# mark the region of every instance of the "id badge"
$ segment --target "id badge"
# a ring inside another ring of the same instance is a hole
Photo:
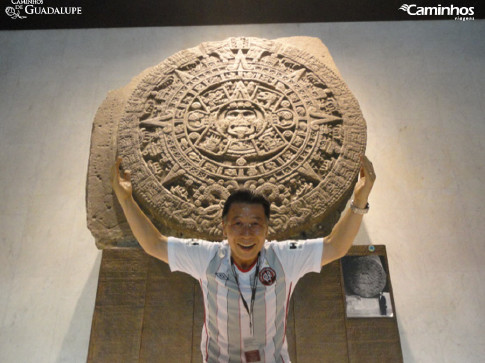
[[[256,344],[256,343],[253,338],[246,338],[248,339],[244,339],[244,353],[246,361],[246,363],[254,363],[261,362],[261,352],[259,344]]]

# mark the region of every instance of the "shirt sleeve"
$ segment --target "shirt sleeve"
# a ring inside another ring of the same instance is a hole
[[[198,239],[184,239],[173,237],[168,237],[168,260],[169,266],[172,272],[179,271],[187,273],[198,280],[204,275],[211,260],[219,249],[221,243],[217,242],[210,242]]]
[[[321,263],[324,243],[323,238],[316,238],[318,239],[300,240],[290,240],[279,242],[273,242],[273,247],[285,270],[291,281],[296,281],[308,272],[320,272],[321,268]]]

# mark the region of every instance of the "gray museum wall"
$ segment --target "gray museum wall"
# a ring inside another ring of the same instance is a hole
[[[85,186],[91,127],[95,112],[109,90],[123,86],[134,76],[179,50],[194,46],[203,41],[242,35],[270,38],[303,35],[319,37],[328,47],[346,82],[359,101],[368,124],[368,156],[373,161],[378,177],[370,200],[371,211],[365,218],[356,244],[386,244],[405,362],[482,362],[485,352],[482,340],[485,333],[485,246],[483,242],[485,205],[483,189],[485,150],[484,94],[485,90],[485,22],[422,21],[414,22],[288,24],[234,26],[30,31],[0,31],[0,231],[2,252],[0,258],[0,362],[85,362],[86,358],[101,254],[86,227]]]

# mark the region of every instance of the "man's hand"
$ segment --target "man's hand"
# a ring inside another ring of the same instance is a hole
[[[119,156],[111,170],[111,181],[113,189],[119,201],[129,225],[135,237],[146,252],[151,255],[167,263],[168,263],[168,256],[167,237],[161,234],[146,215],[145,215],[136,202],[132,197],[132,185],[130,179],[130,171],[120,172],[120,165],[122,160]]]
[[[368,198],[374,184],[376,177],[373,166],[369,159],[364,155],[360,155],[361,163],[360,177],[354,188],[354,205],[359,208],[365,208],[368,201]]]
[[[111,183],[114,191],[120,203],[122,203],[127,200],[131,198],[132,194],[132,190],[131,177],[130,171],[123,171],[123,175],[121,175],[120,167],[122,159],[121,157],[118,157],[115,163],[112,167],[111,172]]]
[[[353,242],[358,232],[363,216],[353,212],[349,208],[335,226],[329,236],[324,238],[325,245],[323,250],[322,259],[322,266],[342,257],[347,253]],[[360,177],[354,189],[354,205],[358,208],[365,208],[376,177],[372,164],[366,156],[361,155],[361,164]]]

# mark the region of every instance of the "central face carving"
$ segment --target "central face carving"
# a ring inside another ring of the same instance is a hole
[[[237,109],[226,112],[226,119],[229,123],[228,130],[228,134],[240,139],[251,136],[255,132],[255,127],[256,113],[252,110],[247,110],[243,109],[241,110]]]
[[[273,88],[265,82],[244,79],[228,79],[206,88],[201,87],[198,94],[188,94],[186,100],[190,105],[187,110],[185,125],[192,147],[213,162],[225,161],[225,166],[240,167],[246,165],[244,160],[264,162],[290,145],[297,129],[297,112],[283,92]],[[230,160],[234,164],[227,164]]]
[[[232,102],[222,108],[220,113],[218,114],[216,123],[218,131],[222,134],[227,134],[229,139],[234,139],[238,140],[247,139],[251,139],[259,135],[265,126],[265,121],[262,111],[258,109],[258,107],[247,101],[240,101],[238,102]]]

